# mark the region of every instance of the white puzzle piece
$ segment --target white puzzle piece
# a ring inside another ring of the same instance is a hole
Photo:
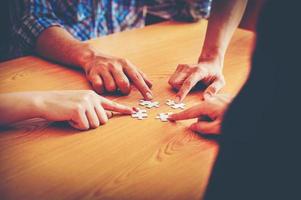
[[[184,109],[185,108],[185,104],[183,103],[175,103],[172,107],[171,105],[172,108],[177,109]]]
[[[139,120],[142,120],[148,117],[146,110],[141,109],[137,109],[139,110],[135,112],[131,115],[133,119],[134,118],[135,118]]]
[[[144,106],[147,108],[151,108],[155,107],[158,108],[159,106],[159,102],[155,101],[155,102],[143,100],[140,100],[140,101],[139,105]]]
[[[174,114],[170,112],[167,113],[161,113],[157,114],[156,119],[159,119],[163,122],[168,122],[169,120],[168,119],[169,115]]]
[[[173,100],[168,99],[166,102],[167,105],[174,109],[184,109],[185,108],[185,104],[183,103],[177,103]]]
[[[173,100],[167,99],[166,102],[167,105],[170,106],[174,105],[175,103],[175,101]]]

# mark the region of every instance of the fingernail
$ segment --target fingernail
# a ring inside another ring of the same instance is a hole
[[[138,108],[136,107],[132,107],[132,113],[135,112],[139,111],[138,110]]]
[[[153,99],[153,97],[151,93],[149,91],[148,93],[147,91],[146,96],[148,99],[149,100]]]
[[[176,96],[175,101],[177,103],[179,103],[181,99],[179,96]]]

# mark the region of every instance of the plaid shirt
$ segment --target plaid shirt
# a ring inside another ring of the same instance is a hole
[[[18,0],[14,7],[20,10],[13,13],[22,13],[18,16],[12,18],[13,22],[13,43],[10,50],[14,56],[26,55],[32,53],[37,39],[44,30],[52,26],[56,26],[64,28],[76,38],[82,41],[101,36],[129,29],[143,27],[145,23],[145,17],[148,8],[152,14],[156,14],[162,17],[176,19],[176,20],[183,19],[187,21],[192,21],[204,17],[208,17],[211,6],[211,0],[199,0],[198,3],[186,3],[185,0],[96,0],[22,0]]]

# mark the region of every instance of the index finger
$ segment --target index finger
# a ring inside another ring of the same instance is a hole
[[[126,70],[127,74],[133,82],[136,87],[140,92],[144,98],[144,99],[149,100],[150,100],[154,97],[152,97],[152,93],[150,89],[143,78],[140,73],[132,68]]]
[[[203,102],[201,103],[183,111],[178,113],[172,114],[169,116],[169,120],[174,121],[184,120],[198,118],[201,116],[206,114],[206,109],[205,104],[207,103]]]
[[[204,76],[201,73],[201,75],[198,73],[192,73],[184,82],[182,86],[178,92],[176,96],[177,96],[177,98],[180,102],[183,101],[183,100],[194,86],[195,86],[198,81],[203,79]]]
[[[133,108],[117,103],[112,101],[105,98],[101,98],[101,103],[103,107],[107,110],[118,112],[124,114],[132,114],[133,112]]]
[[[152,88],[153,84],[152,82],[147,76],[144,72],[140,71],[138,72],[140,73],[142,77],[145,81],[149,88]]]

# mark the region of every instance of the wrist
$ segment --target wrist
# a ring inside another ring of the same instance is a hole
[[[32,118],[45,118],[43,108],[44,108],[43,104],[44,104],[43,98],[43,94],[40,92],[34,92],[30,94],[29,93],[30,102],[30,106],[29,104],[28,109],[32,116]]]
[[[73,55],[75,63],[75,66],[77,66],[85,70],[86,72],[87,63],[88,63],[96,57],[96,52],[91,45],[87,43],[82,43],[81,41],[81,43],[75,46],[74,48]]]
[[[223,65],[224,57],[225,53],[217,48],[205,48],[205,50],[203,50],[198,60],[198,63],[203,62],[213,62],[218,64],[218,66],[223,67]]]

